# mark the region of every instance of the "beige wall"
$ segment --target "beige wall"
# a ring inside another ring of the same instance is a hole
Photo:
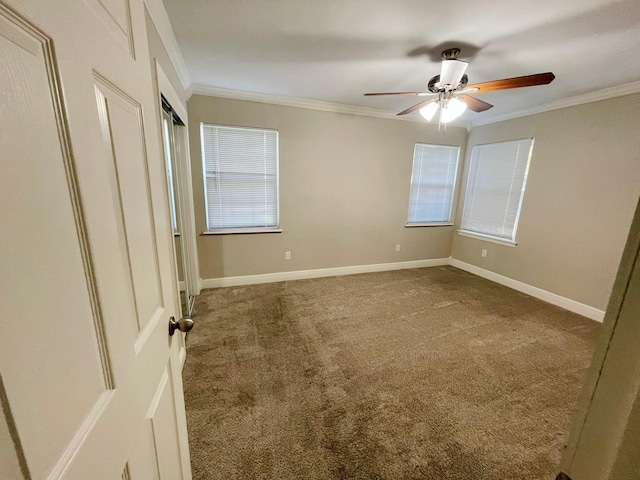
[[[637,94],[534,115],[474,128],[469,137],[466,165],[473,145],[529,137],[536,138],[517,235],[518,246],[512,248],[458,235],[454,235],[452,257],[457,259],[600,309],[606,307],[640,190],[640,137],[637,132],[640,121],[640,94]],[[464,192],[462,188],[457,220],[460,225]],[[481,258],[481,249],[487,249],[488,257]],[[467,173],[466,168],[463,174],[463,188]]]
[[[198,236],[198,244],[201,278],[211,278],[450,257],[453,227],[405,228],[408,205],[413,149],[416,142],[464,145],[468,136],[465,129],[448,127],[445,135],[435,126],[421,123],[367,117],[195,95],[188,102],[189,124],[197,233],[206,231],[199,122],[278,129],[280,145],[280,216],[283,233]],[[285,251],[292,251],[292,261],[284,260]],[[395,253],[395,244],[401,244],[401,252]]]

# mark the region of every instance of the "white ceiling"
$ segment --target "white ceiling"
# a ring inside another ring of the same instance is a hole
[[[439,55],[445,47],[458,46],[462,51],[461,58],[470,62],[467,72],[470,83],[551,71],[555,73],[557,79],[549,85],[481,94],[479,98],[496,106],[483,114],[467,111],[461,119],[481,123],[577,95],[640,81],[640,0],[484,0],[449,2],[426,0],[163,0],[193,84],[263,94],[294,97],[398,112],[419,101],[419,97],[363,97],[364,92],[424,90],[429,78],[440,72]]]

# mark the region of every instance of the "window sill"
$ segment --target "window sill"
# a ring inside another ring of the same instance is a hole
[[[455,224],[448,222],[435,222],[431,223],[409,223],[405,224],[405,228],[422,227],[431,227],[448,226],[452,226]]]
[[[473,238],[509,247],[514,247],[518,244],[515,242],[492,236],[463,230],[458,230],[457,233],[462,236]]]
[[[273,233],[281,233],[284,231],[282,229],[272,228],[241,228],[237,229],[224,229],[212,231],[206,231],[202,232],[202,235],[222,235],[245,234],[250,234]]]

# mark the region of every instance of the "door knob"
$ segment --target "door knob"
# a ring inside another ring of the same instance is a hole
[[[175,317],[171,316],[169,322],[169,335],[172,336],[176,330],[180,330],[182,332],[188,332],[192,329],[194,325],[194,321],[190,318],[186,317],[182,317],[180,320],[176,321]]]

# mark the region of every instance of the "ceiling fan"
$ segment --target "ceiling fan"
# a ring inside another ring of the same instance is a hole
[[[421,102],[408,108],[396,115],[404,115],[419,110],[423,117],[431,121],[439,109],[440,113],[439,123],[447,123],[458,117],[468,108],[476,112],[483,112],[494,106],[468,94],[473,93],[481,93],[500,90],[550,84],[556,76],[549,72],[497,80],[468,85],[468,77],[465,73],[468,63],[457,59],[461,49],[455,48],[444,50],[441,55],[442,61],[441,73],[431,78],[427,86],[428,92],[400,92],[366,93],[365,96],[401,95],[409,96],[430,97]]]

